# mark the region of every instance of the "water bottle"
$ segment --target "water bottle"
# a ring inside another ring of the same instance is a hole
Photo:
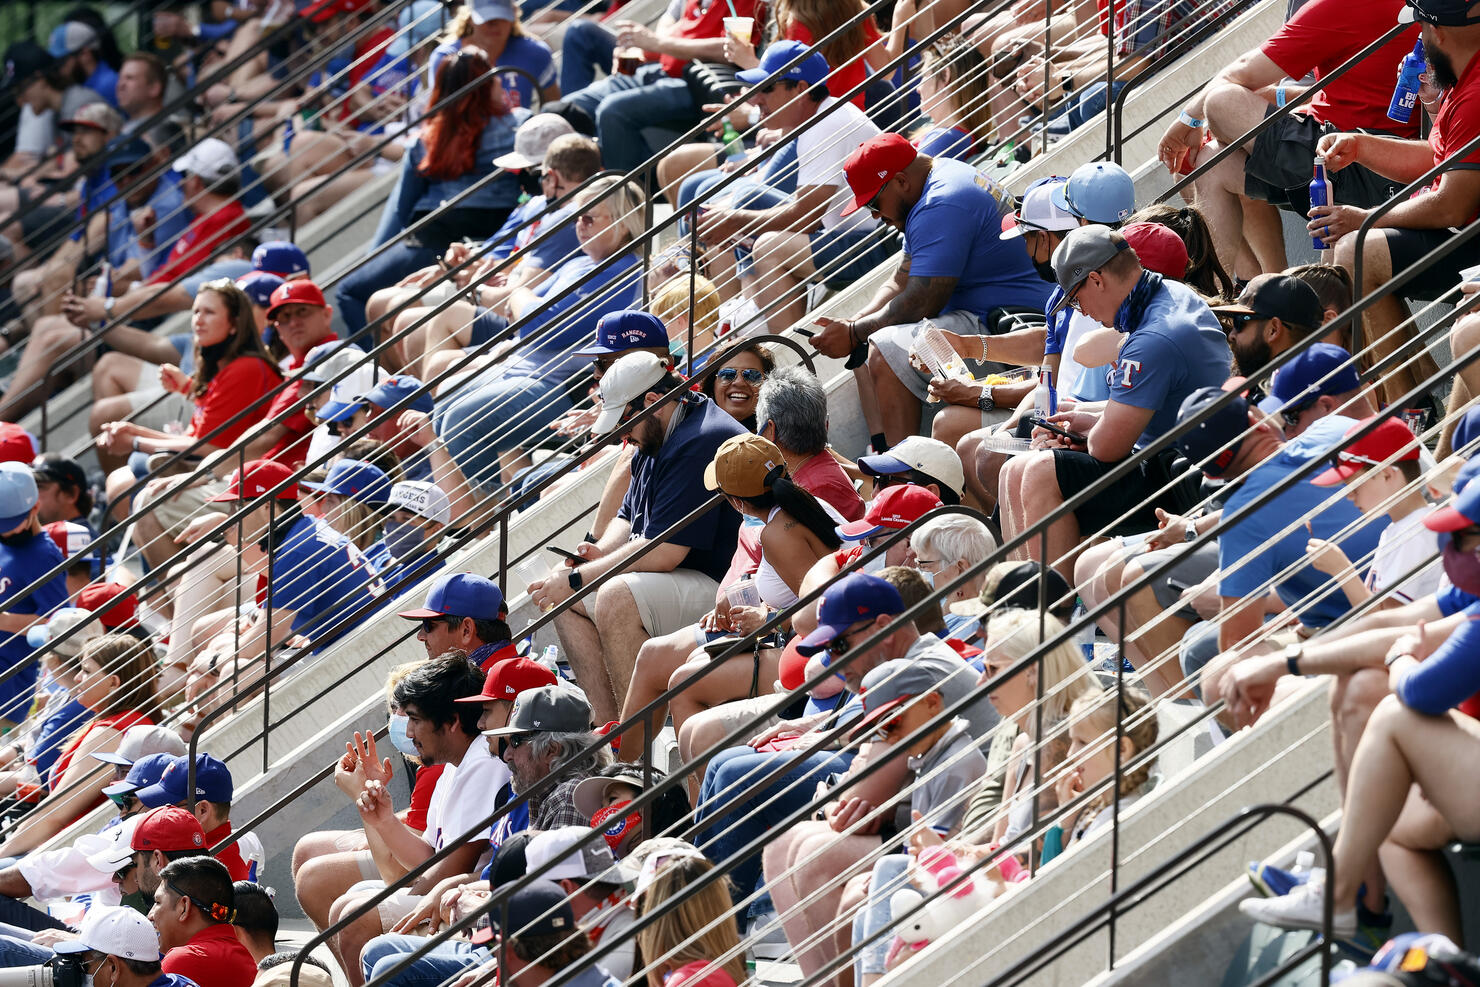
[[[1389,119],[1401,123],[1409,123],[1415,105],[1420,84],[1420,75],[1424,70],[1426,62],[1423,41],[1420,39],[1415,42],[1414,51],[1404,56],[1399,68],[1398,79],[1387,113]]]
[[[1326,176],[1326,168],[1324,158],[1318,155],[1314,160],[1314,171],[1313,178],[1309,186],[1309,199],[1311,207],[1330,205],[1329,187]],[[1328,249],[1322,238],[1312,235],[1312,242],[1314,247],[1317,251]]]
[[[1043,418],[1051,417],[1057,413],[1057,400],[1054,373],[1050,365],[1046,363],[1039,368],[1037,383],[1034,394],[1034,412],[1036,416]]]
[[[560,677],[559,657],[560,653],[557,645],[552,644],[545,647],[538,662],[545,667],[558,678]]]
[[[721,138],[723,142],[725,156],[727,160],[744,155],[744,147],[739,133],[735,129],[727,117],[724,122]]]
[[[295,132],[294,115],[289,115],[285,121],[283,126],[282,149],[286,156],[290,151]]]

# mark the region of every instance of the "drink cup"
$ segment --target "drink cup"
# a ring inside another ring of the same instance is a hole
[[[630,47],[617,48],[615,52],[616,70],[618,74],[630,76],[634,75],[645,59],[642,48]]]
[[[749,45],[751,41],[754,24],[754,17],[725,17],[723,21],[725,31],[739,43]]]

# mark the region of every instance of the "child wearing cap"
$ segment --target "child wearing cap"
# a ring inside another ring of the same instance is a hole
[[[392,485],[389,498],[389,512],[382,529],[382,538],[366,549],[366,557],[379,573],[382,585],[393,594],[399,584],[403,590],[446,566],[445,559],[434,554],[437,543],[451,519],[451,504],[446,494],[435,484],[422,481],[405,481]]]
[[[38,509],[38,488],[32,469],[22,462],[0,462],[0,597],[8,598],[53,573],[25,597],[7,600],[4,614],[0,614],[0,669],[20,668],[20,672],[0,684],[0,719],[15,723],[23,720],[36,678],[36,668],[30,657],[33,647],[27,642],[26,631],[49,613],[67,602],[67,585],[61,567],[65,559],[53,539],[42,531]]]

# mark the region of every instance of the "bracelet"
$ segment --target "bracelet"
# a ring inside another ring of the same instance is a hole
[[[1389,656],[1384,660],[1384,665],[1389,668],[1400,659],[1405,657],[1414,658],[1414,656],[1406,652],[1401,653]]]
[[[981,348],[981,353],[980,360],[984,362],[987,360],[987,335],[982,335],[977,337]]]
[[[1185,125],[1194,129],[1202,129],[1205,125],[1205,121],[1191,116],[1185,109],[1179,113],[1178,120]]]
[[[1286,105],[1287,99],[1287,90],[1283,81],[1277,85],[1275,94],[1276,98],[1276,108],[1282,108]]]
[[[139,441],[137,437],[132,439],[131,448],[132,452],[136,453],[140,452]]]

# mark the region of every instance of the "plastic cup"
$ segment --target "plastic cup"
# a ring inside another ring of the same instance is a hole
[[[754,24],[754,17],[727,17],[723,19],[724,30],[739,43],[750,45]]]
[[[643,63],[645,56],[643,49],[634,47],[620,47],[615,50],[616,71],[620,75],[634,75],[638,69]]]

